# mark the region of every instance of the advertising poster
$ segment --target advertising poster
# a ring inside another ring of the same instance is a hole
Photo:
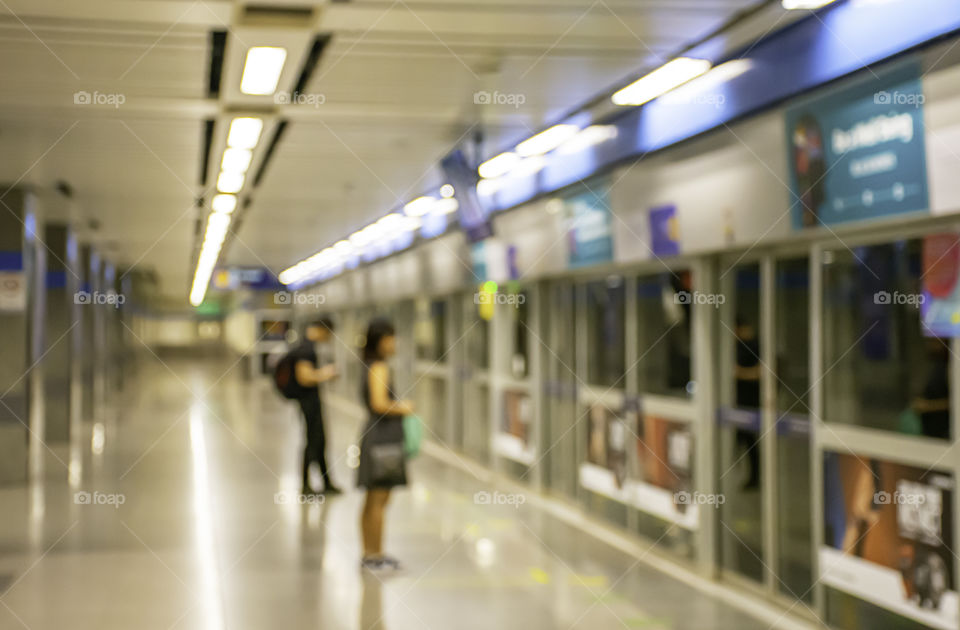
[[[874,78],[789,108],[785,114],[788,139],[791,195],[789,200],[795,229],[876,218],[902,213],[929,210],[923,115],[924,96],[918,68],[908,65],[878,79]]]
[[[688,424],[653,415],[646,414],[639,417],[636,445],[638,468],[635,494],[641,509],[670,522],[676,523],[689,529],[695,529],[698,521],[697,506],[692,502],[693,484],[692,472],[693,454],[693,436]]]
[[[675,205],[666,205],[651,209],[649,215],[651,239],[651,248],[654,256],[659,257],[677,256],[680,252],[679,237],[679,229],[677,217],[677,209]]]
[[[605,263],[613,261],[613,243],[612,216],[605,192],[587,192],[565,200],[567,209],[568,267],[575,268]]]
[[[24,273],[20,271],[0,271],[0,312],[22,312],[26,310],[27,301],[26,278]]]
[[[588,490],[629,505],[641,511],[689,530],[696,530],[698,523],[698,504],[693,499],[692,463],[693,459],[693,437],[688,424],[652,414],[641,413],[637,401],[630,401],[619,411],[598,403],[588,408],[589,429],[586,457],[580,468],[580,484]]]
[[[505,391],[503,397],[503,411],[501,415],[501,424],[499,433],[495,436],[494,449],[498,454],[511,460],[529,465],[537,461],[533,443],[532,427],[533,411],[532,399],[526,392],[516,391]]]
[[[605,468],[612,474],[615,486],[619,489],[623,489],[627,476],[627,437],[629,433],[625,418],[602,404],[595,404],[590,407],[588,414],[589,422],[589,433],[587,451],[587,462]]]
[[[958,603],[954,566],[953,513],[953,475],[878,459],[848,454],[825,452],[824,458],[824,546],[820,552],[820,572],[823,583],[901,615],[932,627],[952,630],[958,628]]]
[[[921,311],[924,336],[955,337],[960,331],[960,256],[960,234],[952,233],[926,235],[923,242],[923,291],[924,299],[921,305]]]

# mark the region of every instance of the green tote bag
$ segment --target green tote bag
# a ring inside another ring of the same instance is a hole
[[[403,420],[404,442],[405,452],[408,458],[416,457],[419,453],[421,445],[423,428],[421,419],[417,416],[412,414],[404,417]]]

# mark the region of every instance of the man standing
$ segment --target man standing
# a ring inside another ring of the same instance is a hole
[[[298,399],[305,420],[306,430],[306,444],[304,449],[302,467],[302,494],[309,495],[315,493],[310,484],[309,473],[310,464],[315,462],[319,465],[324,484],[323,493],[329,495],[337,494],[341,492],[332,482],[330,478],[325,455],[326,440],[319,389],[319,385],[336,378],[338,374],[335,365],[318,366],[317,346],[330,340],[333,329],[333,324],[329,317],[323,317],[307,324],[300,345],[293,351],[295,379],[300,388]]]

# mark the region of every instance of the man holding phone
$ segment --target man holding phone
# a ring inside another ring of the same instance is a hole
[[[307,324],[300,345],[293,351],[295,379],[300,389],[298,400],[304,417],[306,428],[306,442],[303,455],[302,470],[302,494],[309,495],[316,494],[310,483],[309,474],[310,464],[316,462],[319,466],[324,485],[322,493],[328,495],[340,494],[341,490],[333,484],[330,478],[325,455],[326,439],[319,385],[339,377],[337,370],[333,364],[319,365],[317,346],[329,341],[334,328],[332,320],[328,317],[322,317]]]

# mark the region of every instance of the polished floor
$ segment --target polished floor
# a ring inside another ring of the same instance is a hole
[[[30,630],[199,629],[447,630],[615,628],[768,630],[788,625],[758,620],[655,569],[556,518],[532,500],[519,507],[476,504],[474,493],[498,489],[439,459],[421,456],[412,467],[413,485],[395,496],[388,513],[387,548],[407,565],[402,573],[386,577],[367,575],[358,570],[360,493],[354,490],[322,504],[302,505],[288,500],[299,487],[298,466],[301,427],[292,405],[278,399],[265,382],[245,382],[239,365],[219,360],[148,360],[130,372],[124,392],[87,427],[82,453],[52,448],[45,483],[29,488],[0,486],[0,629],[26,628]],[[353,484],[348,448],[357,436],[357,423],[330,413],[336,478],[345,488]],[[66,483],[70,465],[80,482],[75,488]]]

